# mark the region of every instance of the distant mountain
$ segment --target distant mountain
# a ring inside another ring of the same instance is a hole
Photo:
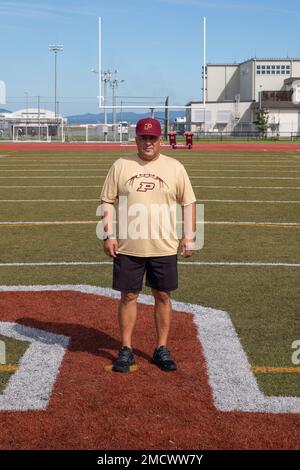
[[[69,124],[89,124],[104,123],[104,113],[96,114],[86,113],[86,114],[66,116]],[[135,124],[143,115],[132,112],[123,112],[116,114],[116,121],[118,122],[122,121],[126,121],[131,124]],[[174,121],[178,117],[185,117],[186,114],[185,111],[179,111],[170,111],[169,116],[170,121]],[[162,120],[164,119],[164,112],[155,112],[155,118]],[[108,123],[112,123],[112,114],[108,112]]]
[[[0,113],[7,113],[12,112],[6,109],[0,108]]]

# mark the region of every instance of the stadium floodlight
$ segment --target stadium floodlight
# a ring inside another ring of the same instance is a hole
[[[54,105],[55,119],[57,116],[57,56],[58,52],[62,52],[64,47],[63,45],[49,45],[49,51],[54,53],[55,57],[55,96]]]

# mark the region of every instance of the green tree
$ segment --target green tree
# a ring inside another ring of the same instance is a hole
[[[258,131],[264,136],[266,136],[267,131],[268,127],[268,123],[269,113],[265,108],[260,108],[256,110],[255,114],[255,118],[254,123],[256,126]]]

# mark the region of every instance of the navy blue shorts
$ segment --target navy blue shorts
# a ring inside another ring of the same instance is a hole
[[[113,261],[113,289],[126,292],[142,290],[144,275],[146,271],[146,286],[162,291],[172,291],[178,288],[178,283],[177,260],[177,255],[150,257],[137,257],[119,253]]]

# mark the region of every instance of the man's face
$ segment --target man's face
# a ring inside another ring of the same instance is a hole
[[[141,136],[136,136],[136,141],[138,152],[139,157],[143,159],[144,160],[152,160],[158,157],[159,153],[160,153],[161,137],[145,135],[139,135]]]

